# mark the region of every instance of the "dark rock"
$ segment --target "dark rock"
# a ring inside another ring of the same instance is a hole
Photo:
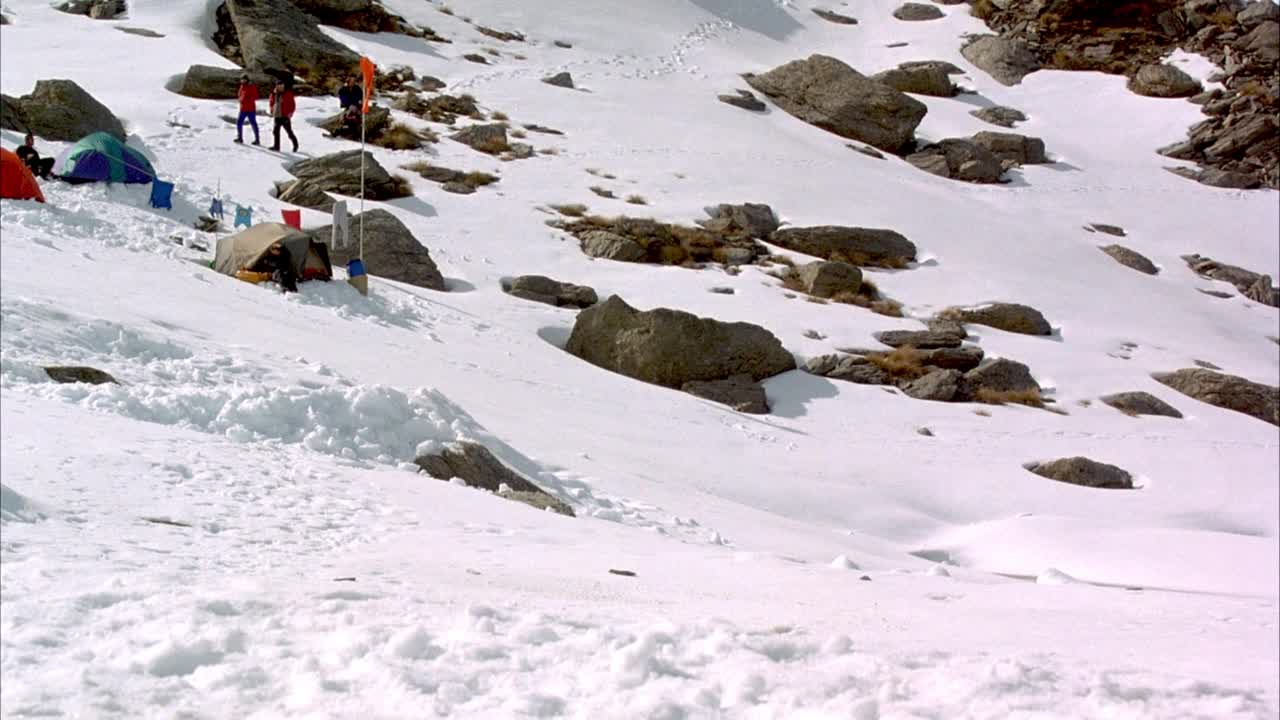
[[[1131,416],[1146,415],[1163,416],[1175,418],[1183,418],[1182,413],[1161,399],[1145,391],[1135,391],[1118,393],[1102,397],[1100,401]]]
[[[1019,165],[1032,164],[1040,164],[1048,162],[1045,152],[1045,146],[1043,140],[1018,134],[987,131],[982,131],[972,137],[973,142],[988,149],[999,159],[1012,162]]]
[[[390,109],[379,105],[371,105],[369,112],[364,115],[365,134],[368,141],[372,142],[381,137],[392,126],[392,119]],[[345,126],[343,113],[338,113],[319,122],[317,126],[332,135],[336,134]],[[358,134],[355,140],[359,141]]]
[[[126,136],[122,123],[111,111],[73,81],[61,79],[38,80],[32,93],[18,98],[4,97],[4,127],[22,131],[28,131],[41,138],[52,141],[73,142],[95,132],[105,132],[123,140]]]
[[[363,164],[365,197],[372,200],[387,200],[410,196],[412,191],[387,172],[370,153],[355,149],[300,161],[289,166],[288,171],[300,180],[305,180],[322,190],[352,197],[360,196],[361,168]]]
[[[756,203],[746,203],[737,205],[723,204],[705,209],[711,220],[698,223],[718,233],[730,235],[742,235],[753,238],[765,239],[778,229],[780,223],[775,212],[769,205]]]
[[[1033,463],[1026,468],[1037,475],[1061,482],[1093,488],[1114,489],[1133,489],[1132,475],[1117,466],[1098,462],[1084,457],[1076,457],[1064,458],[1042,463]]]
[[[924,104],[898,91],[871,80],[837,59],[822,55],[813,55],[806,59],[790,62],[761,75],[746,76],[747,82],[756,90],[771,98],[785,111],[811,124],[847,138],[861,141],[888,152],[895,152],[912,143],[914,131],[928,110]]]
[[[330,244],[328,252],[334,265],[344,265],[359,253],[358,237],[363,218],[364,248],[363,262],[369,274],[432,290],[443,291],[447,289],[443,277],[430,255],[429,251],[396,216],[383,209],[373,209],[349,218],[352,243],[341,249]],[[332,225],[307,231],[317,241],[330,243],[333,235]]]
[[[947,369],[954,369],[964,372],[976,367],[984,360],[984,351],[980,347],[973,345],[964,345],[959,347],[945,347],[921,350],[919,355],[921,365]]]
[[[720,101],[748,111],[759,112],[764,112],[767,108],[765,103],[757,98],[753,93],[743,90],[737,90],[735,94],[721,94],[716,97]]]
[[[858,267],[844,262],[819,260],[796,268],[796,273],[806,292],[816,297],[829,298],[839,293],[856,293],[861,285],[862,274]]]
[[[1247,5],[1236,14],[1236,21],[1244,27],[1251,28],[1267,21],[1280,21],[1280,6],[1271,0],[1255,0]]]
[[[875,334],[876,339],[882,343],[891,347],[911,346],[921,350],[940,348],[959,348],[966,334],[961,327],[958,332],[951,330],[900,330],[879,332]]]
[[[423,91],[430,92],[440,91],[446,87],[445,81],[433,76],[424,76],[419,79],[418,84],[419,88]]]
[[[85,15],[95,19],[113,19],[127,12],[127,6],[124,0],[67,0],[55,7],[60,11],[72,14]]]
[[[964,376],[960,371],[952,369],[940,369],[929,373],[906,384],[901,387],[903,393],[915,399],[943,402],[950,402],[956,399],[960,393],[960,389]]]
[[[1263,275],[1243,268],[1225,263],[1221,263],[1212,259],[1195,254],[1183,255],[1182,258],[1192,270],[1203,277],[1232,284],[1240,293],[1245,294],[1259,282]]]
[[[825,259],[843,261],[854,265],[899,268],[904,267],[916,259],[917,250],[915,245],[899,233],[892,230],[840,226],[787,227],[771,234],[770,242],[783,248]]]
[[[571,507],[506,466],[484,446],[473,442],[458,442],[450,445],[438,454],[420,456],[414,460],[422,471],[439,480],[461,479],[470,487],[481,488],[541,509],[549,508],[560,514],[573,517],[574,513]]]
[[[311,180],[294,180],[281,186],[277,198],[282,202],[325,212],[331,211],[335,202],[318,182]]]
[[[133,35],[149,38],[163,38],[165,35],[149,29],[123,26],[114,26],[118,31]]]
[[[239,69],[215,67],[204,65],[192,65],[185,74],[176,92],[184,96],[203,99],[234,99],[238,97],[239,77],[247,71]],[[276,79],[266,73],[254,72],[249,74],[250,80],[257,86],[260,98],[267,98]]]
[[[1014,127],[1016,123],[1027,120],[1027,116],[1020,111],[1013,108],[1002,106],[992,106],[971,111],[971,115],[988,123],[1008,128]]]
[[[1003,85],[1010,86],[1018,84],[1024,76],[1040,68],[1041,64],[1037,57],[1022,40],[993,35],[980,35],[975,37],[962,48],[962,55],[973,64],[990,75]]]
[[[1011,332],[1032,335],[1052,335],[1052,327],[1039,311],[1029,306],[1012,303],[994,303],[973,308],[951,308],[944,312],[944,318],[962,323],[983,325]]]
[[[529,300],[559,307],[587,308],[599,301],[595,290],[589,287],[562,282],[540,275],[517,276],[503,286],[504,291],[514,296]]]
[[[953,97],[958,94],[958,88],[952,83],[946,65],[939,63],[916,63],[908,67],[902,66],[875,74],[871,79],[903,92],[938,97]]]
[[[1251,285],[1243,291],[1243,295],[1248,298],[1255,301],[1271,307],[1280,307],[1280,288],[1273,286],[1271,277],[1268,275],[1261,275],[1255,283]]]
[[[796,368],[795,360],[772,333],[758,326],[742,322],[728,323],[665,308],[643,311],[636,310],[615,295],[579,313],[566,347],[568,352],[598,366],[643,381],[678,389],[688,382],[726,379],[742,373],[759,380]]]
[[[507,134],[507,126],[499,123],[483,124],[469,126],[449,136],[450,138],[481,152],[495,154],[508,150],[510,146]]]
[[[113,376],[106,372],[95,368],[83,366],[44,366],[44,370],[49,377],[56,382],[61,383],[114,384],[120,384]]]
[[[543,78],[542,82],[558,87],[572,89],[575,87],[571,74],[568,72],[560,72],[548,77]]]
[[[581,239],[581,247],[584,253],[593,257],[626,262],[643,262],[648,255],[643,247],[628,238],[606,230],[599,230],[584,234]]]
[[[816,15],[824,19],[837,24],[852,25],[858,23],[857,19],[829,10],[818,8],[813,8],[812,12]]]
[[[805,362],[803,369],[810,374],[858,384],[881,385],[891,385],[894,381],[887,372],[872,363],[865,357],[853,355],[843,355],[830,354],[812,358]]]
[[[1189,397],[1222,408],[1242,413],[1275,425],[1280,425],[1280,387],[1270,386],[1254,382],[1241,377],[1198,368],[1189,368],[1170,373],[1152,375],[1157,381]]]
[[[899,20],[908,21],[925,21],[939,19],[946,15],[938,7],[921,3],[907,2],[893,11],[893,16]]]
[[[449,181],[442,184],[441,189],[446,192],[453,194],[465,195],[474,194],[476,190],[472,185],[459,181]]]
[[[1129,248],[1116,244],[1106,245],[1099,248],[1119,263],[1134,270],[1150,275],[1158,275],[1159,269],[1153,262],[1143,255]]]
[[[975,368],[964,373],[965,382],[973,393],[984,390],[994,393],[1038,392],[1042,389],[1032,375],[1027,365],[1007,358],[985,359]]]
[[[291,0],[225,0],[225,5],[230,22],[234,26],[238,50],[246,69],[267,73],[277,77],[298,76],[318,85],[335,78],[354,74],[358,69],[359,55],[319,30],[316,18],[300,9]]]
[[[1118,237],[1125,237],[1127,234],[1123,228],[1115,225],[1099,223],[1091,223],[1086,229]]]
[[[704,381],[691,381],[683,384],[681,388],[685,393],[726,405],[740,412],[755,414],[767,414],[769,410],[765,391],[763,387],[746,374],[740,374],[722,380]]]
[[[998,157],[985,147],[967,139],[952,138],[943,140],[938,143],[929,145],[906,157],[906,161],[919,169],[947,178],[970,182],[991,184],[1001,181],[1005,168]]]
[[[1164,98],[1189,97],[1202,91],[1200,84],[1180,69],[1166,64],[1150,64],[1142,67],[1130,80],[1128,86],[1131,91],[1144,96]]]

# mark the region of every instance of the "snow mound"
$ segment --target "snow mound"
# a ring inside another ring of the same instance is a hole
[[[1037,584],[1052,585],[1058,585],[1077,584],[1081,581],[1055,568],[1048,568],[1036,577]]]

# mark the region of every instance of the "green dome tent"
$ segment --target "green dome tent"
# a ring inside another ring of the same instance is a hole
[[[91,182],[150,183],[155,179],[155,172],[148,160],[138,150],[129,147],[115,137],[105,132],[97,132],[83,138],[64,151],[58,158],[52,173],[65,181],[74,183]]]

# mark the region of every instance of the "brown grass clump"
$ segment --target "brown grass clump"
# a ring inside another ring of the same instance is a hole
[[[477,171],[473,171],[466,174],[463,178],[462,182],[474,188],[485,186],[495,183],[499,180],[498,176],[488,173]]]
[[[509,132],[509,136],[519,139],[523,139],[527,138],[527,134],[524,130],[516,129]]]
[[[876,285],[872,281],[864,279],[858,291],[853,293],[847,291],[838,293],[832,298],[835,302],[853,305],[869,309],[875,313],[891,317],[903,317],[902,306],[900,302],[883,296]]]
[[[538,152],[543,155],[556,156],[560,154],[560,150],[555,147],[549,147],[539,150]]]
[[[975,399],[981,403],[1001,405],[1008,404],[1017,404],[1040,408],[1044,408],[1045,402],[1039,390],[1001,391],[996,391],[981,387],[975,394]]]
[[[895,379],[908,380],[913,380],[927,374],[931,371],[921,363],[922,353],[910,345],[897,348],[887,353],[873,353],[866,356],[869,362],[883,370]]]
[[[509,116],[503,112],[499,111],[496,111],[491,114],[491,119],[495,121],[504,122],[509,121]]]
[[[608,199],[616,199],[616,195],[611,191],[605,188],[598,186],[591,186],[589,189],[595,194],[600,197]]]
[[[997,9],[992,0],[975,0],[972,4],[970,11],[971,15],[982,20],[986,20],[993,16]]]
[[[579,218],[585,216],[588,210],[587,206],[580,204],[559,204],[550,206],[552,209],[565,216]]]
[[[626,202],[630,204],[641,205],[647,205],[647,200],[642,196],[633,194],[626,198]]]
[[[392,184],[394,192],[397,197],[408,197],[413,195],[412,183],[406,176],[399,174],[392,174]]]
[[[860,253],[847,253],[839,251],[829,252],[828,260],[845,262],[849,264],[861,267],[881,267],[891,269],[905,269],[908,264],[906,260],[898,257],[879,258]]]
[[[990,411],[983,409],[977,409],[972,411],[976,415],[984,417],[991,417]]]
[[[424,160],[417,161],[399,166],[402,168],[421,175],[429,171],[432,166],[430,163]]]
[[[785,268],[768,274],[782,281],[780,286],[790,291],[802,293],[805,292],[803,285],[797,273],[789,267],[783,267]]]
[[[373,143],[378,146],[396,150],[410,150],[420,148],[425,139],[417,130],[402,123],[395,123],[377,138]]]
[[[476,150],[487,154],[498,155],[509,150],[510,146],[507,141],[499,137],[494,137],[476,145],[472,146]]]
[[[443,5],[438,8],[438,10],[440,13],[452,16],[454,12],[450,7]]]

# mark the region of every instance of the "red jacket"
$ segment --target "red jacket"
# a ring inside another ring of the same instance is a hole
[[[269,99],[271,111],[273,117],[280,117],[291,118],[296,109],[294,92],[286,89],[283,93],[279,94],[273,91]],[[279,103],[279,107],[277,109],[277,103]]]
[[[252,83],[240,85],[238,93],[239,101],[239,110],[242,112],[256,112],[256,103],[258,99],[258,93],[257,86]]]

